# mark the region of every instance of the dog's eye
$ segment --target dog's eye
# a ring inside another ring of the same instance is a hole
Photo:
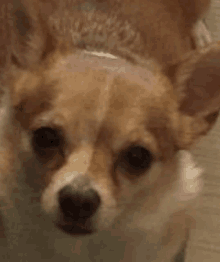
[[[56,151],[60,149],[62,142],[62,136],[61,136],[59,131],[58,130],[47,127],[42,127],[44,128],[40,128],[34,131],[33,136],[33,146],[35,151],[39,156],[49,158],[47,157],[52,157],[52,156]]]
[[[41,128],[34,131],[34,144],[39,147],[43,149],[44,148],[58,147],[60,144],[60,137],[58,131],[54,129],[50,128]]]
[[[153,160],[153,156],[152,155],[148,150],[141,146],[132,146],[123,152],[120,158],[120,167],[124,169],[126,172],[139,174],[145,171],[150,167]]]

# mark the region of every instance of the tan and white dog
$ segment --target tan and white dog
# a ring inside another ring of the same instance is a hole
[[[146,0],[100,1],[72,0],[56,1],[57,6],[50,15],[45,11],[54,3],[48,2],[27,1],[14,2],[11,16],[14,25],[11,34],[11,63],[4,73],[4,94],[2,98],[1,133],[0,197],[3,229],[2,240],[7,242],[0,252],[1,261],[22,262],[50,261],[99,262],[172,262],[184,244],[190,229],[194,225],[193,212],[194,202],[202,189],[201,169],[196,167],[188,150],[190,146],[209,130],[215,122],[220,106],[219,70],[220,60],[220,48],[218,43],[201,50],[193,50],[192,31],[194,25],[208,7],[209,1]]]

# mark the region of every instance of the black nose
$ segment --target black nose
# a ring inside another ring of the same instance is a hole
[[[67,185],[59,191],[59,197],[58,201],[59,201],[60,208],[65,218],[65,219],[74,221],[76,222],[81,220],[85,220],[89,218],[93,215],[94,215],[97,210],[99,206],[101,201],[99,196],[97,192],[93,189],[88,189],[81,192],[75,190],[70,186]]]

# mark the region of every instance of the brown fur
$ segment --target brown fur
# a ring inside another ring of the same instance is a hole
[[[186,6],[180,1],[112,1],[98,2],[70,1],[60,1],[53,9],[53,2],[23,1],[13,11],[14,23],[11,39],[12,43],[10,68],[5,70],[6,79],[5,86],[7,101],[3,120],[5,124],[1,131],[3,153],[5,161],[1,168],[2,205],[13,205],[2,215],[10,250],[10,261],[17,261],[18,254],[24,255],[28,261],[40,261],[51,255],[50,260],[83,261],[138,261],[171,262],[185,241],[187,233],[194,222],[191,212],[194,202],[202,187],[200,172],[192,163],[186,151],[194,142],[211,128],[215,121],[220,106],[218,86],[218,60],[220,49],[217,43],[202,50],[192,51],[191,34],[194,25],[207,9],[209,1],[185,1]],[[89,236],[78,235],[74,230],[69,237],[56,228],[61,228],[66,233],[65,226],[72,222],[60,211],[58,199],[59,191],[66,185],[71,185],[72,191],[83,195],[89,189],[95,189],[101,197],[101,206],[91,219],[85,222],[77,221],[75,226],[81,230],[90,229],[93,234]],[[150,166],[142,172],[134,171],[126,160],[126,152],[136,145],[150,153],[149,160]],[[44,128],[57,131],[59,143],[55,146],[43,148],[35,134]],[[110,53],[113,57],[98,56],[91,51]],[[81,251],[71,252],[79,240],[81,244]],[[208,76],[211,69],[216,71],[210,84]],[[210,88],[215,95],[206,96]],[[202,85],[202,93],[194,92]],[[53,248],[45,250],[45,246],[49,243]],[[7,135],[9,129],[12,133],[9,139]],[[29,241],[29,234],[33,235],[33,240]],[[114,250],[113,255],[108,253],[110,249]],[[106,246],[101,251],[103,241]],[[13,225],[18,227],[17,232]]]

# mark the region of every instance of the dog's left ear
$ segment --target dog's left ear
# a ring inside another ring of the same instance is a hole
[[[181,148],[185,148],[189,146],[198,138],[207,133],[216,121],[220,108],[220,43],[215,43],[203,49],[195,51],[190,54],[177,65],[172,68],[169,73],[173,72],[173,83],[177,94],[180,113],[181,118],[180,129],[178,137],[178,146]]]

